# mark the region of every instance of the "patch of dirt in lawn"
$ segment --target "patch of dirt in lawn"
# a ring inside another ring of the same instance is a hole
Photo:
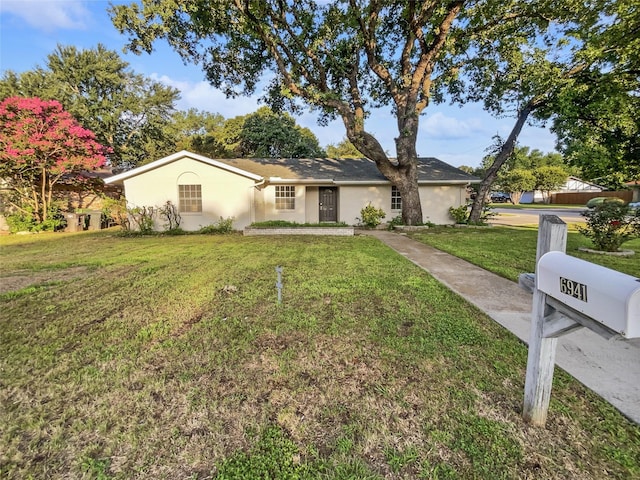
[[[14,272],[10,275],[0,277],[0,294],[16,291],[26,288],[33,285],[40,285],[55,282],[76,280],[86,275],[89,268],[85,266],[78,266],[64,269],[41,271],[36,272],[27,270]]]

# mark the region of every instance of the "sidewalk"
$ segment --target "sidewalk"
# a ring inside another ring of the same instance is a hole
[[[404,235],[380,230],[365,230],[364,234],[373,236],[428,272],[435,278],[509,330],[526,343],[528,343],[532,302],[532,295],[524,291],[515,283],[473,265],[463,260],[411,239]],[[615,339],[606,340],[587,329],[583,328],[558,339],[556,364],[586,386],[609,402],[634,422],[640,423],[640,339],[624,340]]]

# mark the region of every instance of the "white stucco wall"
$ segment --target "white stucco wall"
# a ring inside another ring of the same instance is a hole
[[[387,214],[382,222],[388,222],[397,216],[401,214],[401,210],[391,210],[391,185],[380,185],[378,186],[340,186],[339,191],[339,220],[343,221],[350,225],[358,223],[361,209],[370,204],[381,209]],[[433,185],[433,186],[419,186],[424,222],[432,222],[436,224],[449,224],[454,223],[450,217],[448,211],[451,206],[457,207],[465,202],[466,192],[464,185]]]
[[[262,201],[259,206],[263,210],[259,213],[256,213],[256,217],[263,217],[264,220],[280,220],[292,222],[302,223],[309,222],[306,218],[307,205],[306,188],[304,185],[295,185],[295,208],[291,210],[282,210],[276,209],[275,202],[275,197],[276,189],[275,185],[269,185],[262,190]]]
[[[162,206],[167,200],[178,206],[178,184],[200,184],[202,189],[202,213],[181,213],[182,218],[181,229],[192,231],[217,222],[222,218],[234,217],[233,229],[242,229],[253,221],[251,208],[254,197],[254,180],[217,168],[189,158],[184,158],[125,180],[124,179],[125,195],[129,207]],[[164,222],[158,218],[155,229],[162,230]]]

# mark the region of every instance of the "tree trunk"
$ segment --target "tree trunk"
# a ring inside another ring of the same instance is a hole
[[[41,188],[39,205],[37,205],[37,210],[40,223],[47,220],[46,189],[46,170],[43,166],[41,174]]]
[[[396,171],[397,175],[390,179],[396,186],[400,193],[402,201],[402,219],[404,225],[417,225],[423,223],[423,216],[419,192],[418,183],[417,153],[416,148],[418,125],[418,116],[412,112],[403,118],[398,117],[398,126],[400,134],[395,140],[396,146],[398,166]]]
[[[353,123],[350,117],[343,117],[349,141],[364,155],[375,162],[380,172],[399,189],[402,201],[402,217],[404,225],[417,225],[423,222],[422,211],[418,187],[418,175],[416,146],[418,121],[404,121],[405,128],[399,131],[406,132],[396,139],[397,162],[392,163],[375,137],[360,129]]]
[[[509,194],[511,202],[515,205],[520,204],[521,198],[524,192],[520,191],[516,191],[518,192],[512,192]]]
[[[469,220],[469,224],[480,224],[484,206],[492,185],[497,177],[499,170],[513,152],[518,137],[529,115],[538,105],[531,101],[519,112],[516,123],[492,164],[487,170],[485,176],[480,185],[470,213]]]

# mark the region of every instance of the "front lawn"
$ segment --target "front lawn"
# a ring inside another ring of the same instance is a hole
[[[484,228],[456,229],[452,228],[438,228],[419,233],[411,234],[412,238],[454,255],[511,280],[517,281],[519,273],[534,272],[537,240],[537,227],[511,227],[495,226]],[[640,239],[636,239],[623,244],[622,249],[633,250],[637,253],[629,257],[608,256],[578,251],[579,247],[594,248],[587,238],[570,228],[568,233],[566,253],[573,256],[634,276],[640,277]]]
[[[637,478],[640,474],[640,428],[623,418],[616,410],[563,372],[556,372],[547,428],[529,428],[520,418],[527,348],[509,333],[402,257],[370,237],[268,237],[215,236],[119,237],[101,232],[0,237],[0,478],[336,478]],[[283,304],[277,305],[275,266],[283,265]]]

